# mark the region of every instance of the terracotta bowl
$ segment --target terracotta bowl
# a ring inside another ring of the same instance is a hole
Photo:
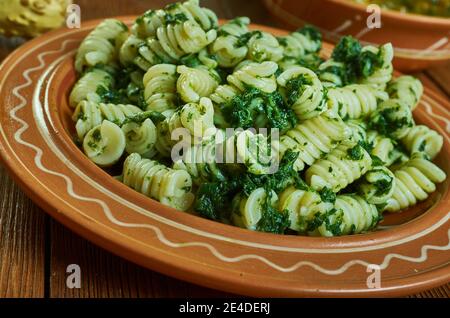
[[[142,195],[120,183],[87,159],[73,141],[73,124],[70,118],[72,110],[68,107],[68,95],[76,79],[73,63],[73,56],[81,41],[100,21],[84,22],[81,29],[56,31],[24,44],[5,60],[0,69],[0,150],[3,163],[30,197],[57,220],[91,241],[123,257],[156,271],[198,284],[239,294],[258,296],[395,296],[415,293],[450,281],[450,197],[448,180],[438,186],[438,190],[427,200],[406,212],[387,216],[376,233],[330,238],[318,238],[260,233],[218,223],[172,209]],[[445,136],[444,148],[435,162],[450,175],[450,144],[449,103],[426,87],[424,98],[414,114],[417,122],[426,124]],[[380,269],[381,281],[379,286],[366,283],[375,268]],[[252,26],[281,36],[285,31],[259,26]],[[120,17],[123,22],[130,24],[135,17]],[[330,54],[332,46],[325,43],[324,54]]]
[[[273,16],[287,28],[292,29],[302,26],[305,22],[313,24],[321,28],[325,38],[334,44],[344,35],[351,35],[356,37],[366,44],[382,44],[388,42],[392,42],[395,48],[395,68],[406,72],[422,70],[429,67],[445,63],[450,61],[450,18],[443,18],[397,12],[383,9],[381,16],[382,27],[378,29],[368,29],[366,21],[371,13],[366,13],[366,5],[355,3],[349,0],[263,0]]]

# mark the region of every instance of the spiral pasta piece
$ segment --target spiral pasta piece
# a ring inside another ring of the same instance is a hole
[[[370,155],[375,156],[381,160],[385,166],[389,167],[395,163],[401,163],[406,162],[409,158],[402,150],[397,147],[397,142],[388,137],[381,135],[376,131],[371,130],[367,134],[367,141],[371,146],[371,150]]]
[[[283,54],[284,58],[292,58],[297,59],[305,56],[310,53],[316,53],[320,51],[322,45],[322,41],[320,32],[311,27],[307,26],[297,30],[293,32],[286,36],[280,37],[277,39],[283,48]]]
[[[384,211],[395,212],[402,210],[428,198],[429,194],[436,190],[436,183],[442,183],[446,178],[446,173],[432,162],[425,158],[424,154],[419,153],[415,153],[410,160],[403,164],[398,170],[394,171],[395,179],[395,184],[393,196],[388,200]]]
[[[105,119],[120,126],[127,118],[142,112],[141,108],[131,105],[121,105],[97,103],[88,101],[82,101],[78,105],[73,114],[72,118],[76,123],[75,127],[76,129],[78,138],[82,140],[87,132],[96,126],[100,125]]]
[[[78,105],[73,114],[72,120],[76,122],[75,128],[77,133],[78,140],[83,140],[84,137],[88,132],[90,130],[96,126],[100,125],[104,118],[101,113],[98,103],[91,102],[85,101],[81,101]]]
[[[376,111],[372,113],[369,122],[369,126],[385,136],[388,136],[396,140],[404,138],[411,130],[414,125],[414,122],[411,110],[408,105],[401,101],[396,99],[390,99],[381,103]]]
[[[232,213],[232,217],[233,223],[237,226],[248,229],[252,230],[256,230],[259,221],[260,221],[265,210],[265,206],[264,205],[267,200],[268,193],[262,188],[256,188],[247,198],[243,194],[239,194],[233,199],[232,206],[233,206]],[[277,202],[278,198],[275,192],[273,190],[270,195],[270,199],[269,203],[272,207],[276,207]]]
[[[198,0],[187,0],[189,1],[175,3],[167,6],[163,11],[162,9],[156,10],[150,10],[146,12],[141,16],[137,18],[132,28],[132,33],[141,38],[146,38],[155,36],[158,29],[159,28],[166,25],[174,17],[181,16],[185,19],[196,22],[206,31],[217,27],[218,23],[217,16],[210,10],[206,8],[200,8]]]
[[[314,72],[306,68],[298,66],[292,66],[279,75],[276,82],[281,86],[283,92],[286,97],[288,103],[300,120],[306,120],[317,116],[326,110],[324,87]]]
[[[132,122],[127,123],[122,126],[122,130],[124,133],[126,141],[126,145],[125,149],[128,154],[137,153],[144,157],[151,158],[154,154],[154,146],[156,142],[157,133],[156,131],[156,127],[150,118],[146,118],[142,123]]]
[[[222,112],[220,107],[227,104],[231,102],[234,97],[240,93],[238,89],[230,85],[227,84],[223,85],[219,85],[216,89],[214,93],[210,95],[210,99],[214,102],[214,122],[218,127],[222,128],[226,128],[228,124]]]
[[[210,96],[214,92],[218,85],[217,79],[210,74],[209,71],[202,68],[190,68],[183,65],[177,67],[177,71],[180,75],[177,81],[177,90],[182,100],[187,103],[198,102],[200,101],[200,98]]]
[[[339,142],[348,138],[351,132],[347,126],[339,117],[328,111],[320,116],[307,120],[290,130],[284,135],[280,137],[278,149],[281,156],[289,149],[295,152],[299,152],[298,158],[293,166],[295,170],[300,171],[304,169],[306,165],[311,165],[324,154],[328,153],[337,146]]]
[[[316,53],[310,53],[308,54],[297,58],[286,56],[284,56],[282,60],[278,61],[279,68],[284,71],[291,67],[296,66],[300,66],[309,68],[314,71],[316,72],[319,66],[322,62],[322,60],[318,54]]]
[[[420,80],[412,76],[400,76],[389,83],[387,87],[387,91],[392,99],[398,99],[403,101],[413,110],[415,109],[419,102],[423,94],[423,86]]]
[[[238,17],[226,23],[219,28],[218,32],[218,36],[214,43],[210,45],[210,50],[217,58],[218,63],[220,67],[230,68],[235,66],[243,60],[244,60],[248,52],[248,47],[240,41],[240,37],[248,33],[249,32],[248,27],[250,20],[246,17]]]
[[[218,27],[218,19],[215,13],[208,8],[204,8],[199,6],[199,0],[187,0],[187,1],[175,3],[166,7],[166,11],[172,15],[181,14],[185,15],[189,20],[197,22],[206,32],[210,30]]]
[[[143,159],[138,153],[133,153],[128,156],[123,165],[123,183],[141,193],[151,198],[158,200],[163,204],[184,211],[188,209],[193,203],[194,196],[191,191],[192,185],[192,180],[189,174],[185,171],[171,169],[156,161],[148,159]]]
[[[191,135],[195,137],[204,137],[209,136],[215,133],[216,129],[214,125],[214,108],[212,103],[210,99],[206,97],[202,97],[198,103],[188,103],[181,109],[180,116],[181,123],[184,128],[188,129]]]
[[[261,134],[256,134],[249,130],[237,131],[232,136],[227,138],[223,146],[222,145],[218,148],[219,152],[218,157],[225,162],[231,165],[234,164],[242,164],[246,166],[248,172],[256,175],[269,174],[274,173],[278,166],[279,159],[275,150],[272,146],[267,137]]]
[[[361,195],[368,203],[375,204],[381,204],[387,202],[388,199],[391,198],[394,192],[395,184],[395,177],[393,173],[387,168],[382,166],[376,166],[367,172],[363,177],[363,182],[359,186],[359,191]]]
[[[138,57],[134,60],[136,64],[145,71],[152,66],[161,63],[174,63],[179,62],[182,57],[188,54],[198,53],[216,39],[217,34],[216,30],[212,29],[206,32],[194,21],[189,20],[185,21],[177,21],[157,29],[156,36],[147,38],[144,44],[138,48]]]
[[[385,165],[389,166],[396,160],[391,156],[395,148],[395,144],[393,140],[380,134],[376,131],[369,131],[367,135],[367,140],[372,146],[371,155],[378,157]]]
[[[98,68],[94,68],[90,71],[85,73],[76,83],[72,89],[69,98],[69,105],[74,109],[82,100],[88,100],[94,102],[100,102],[101,98],[98,93],[99,88],[106,90],[114,84],[114,78],[107,72]]]
[[[180,159],[174,162],[173,168],[187,171],[191,176],[194,181],[198,185],[205,182],[224,181],[225,177],[218,165],[223,162],[222,158],[218,157],[217,149],[222,141],[223,135],[217,136],[214,135],[205,139],[200,143],[187,148],[187,150]]]
[[[214,124],[214,109],[211,100],[208,98],[201,98],[199,103],[189,103],[183,106],[179,111],[168,113],[168,117],[157,126],[158,136],[156,144],[156,147],[159,152],[165,156],[169,156],[172,148],[177,141],[172,139],[174,133],[183,138],[182,142],[196,143],[204,137],[213,135],[216,131]],[[186,129],[187,133],[180,131],[176,132],[178,128]],[[186,137],[192,140],[185,140]]]
[[[413,127],[405,137],[401,139],[401,142],[409,152],[411,154],[418,152],[422,152],[429,156],[431,160],[434,159],[441,150],[443,145],[443,138],[440,134],[426,126],[422,125],[418,125]]]
[[[166,25],[166,11],[162,9],[156,10],[149,10],[147,11],[136,19],[131,29],[132,35],[139,38],[143,39],[155,36],[157,29],[162,26]]]
[[[128,35],[128,27],[121,21],[113,19],[106,19],[97,26],[81,43],[75,58],[75,68],[80,74],[85,67],[94,66],[98,64],[111,64],[117,57],[117,50],[122,44]]]
[[[366,52],[370,52],[376,55],[380,55],[382,60],[382,65],[374,71],[374,73],[367,77],[362,79],[361,83],[371,85],[378,89],[385,90],[387,83],[391,80],[393,72],[393,68],[392,61],[394,56],[394,52],[392,44],[388,43],[383,45],[378,48],[373,46],[366,46],[362,48],[362,53]]]
[[[358,120],[349,120],[345,122],[350,131],[350,135],[349,140],[350,140],[357,143],[362,143],[367,142],[368,138],[366,131],[367,129],[366,123]]]
[[[247,44],[248,48],[248,53],[247,57],[251,60],[260,63],[264,61],[270,61],[277,62],[283,58],[283,48],[272,34],[262,31],[255,31],[249,40]]]
[[[266,93],[271,93],[275,91],[277,87],[277,84],[275,78],[275,74],[279,66],[275,63],[270,61],[265,61],[267,62],[257,63],[251,62],[237,70],[227,77],[228,84],[242,92],[246,90],[246,86],[254,87]]]
[[[379,222],[381,218],[376,206],[365,201],[362,197],[355,195],[338,195],[333,209],[328,212],[325,217],[322,224],[318,228],[317,234],[328,237],[363,233],[369,231],[375,228]]]
[[[177,97],[176,93],[177,81],[176,65],[166,64],[158,64],[150,67],[143,77],[144,91],[144,98],[147,105],[146,110],[152,111],[163,112],[171,109],[175,109],[177,105]]]
[[[337,192],[343,189],[366,173],[370,168],[372,164],[372,160],[368,152],[361,145],[351,142],[343,142],[323,158],[316,161],[311,167],[306,170],[305,176],[307,184],[316,190],[320,190],[324,188],[328,188],[335,192]]]
[[[155,147],[159,154],[165,157],[170,157],[172,146],[177,142],[174,140],[172,140],[172,132],[178,128],[182,128],[182,126],[179,114],[173,110],[169,110],[164,113],[166,118],[162,121],[157,124],[157,139],[155,145]]]
[[[118,125],[106,120],[99,125],[91,129],[84,138],[83,143],[83,149],[88,158],[96,164],[103,167],[111,166],[118,161],[124,152],[126,143],[124,134]]]
[[[132,105],[114,104],[108,104],[100,103],[99,106],[102,116],[107,120],[115,123],[120,126],[121,126],[127,118],[142,112],[142,110],[136,106]]]
[[[240,93],[239,89],[233,86],[226,84],[224,85],[219,85],[216,89],[214,93],[210,95],[211,100],[218,105],[224,105],[231,102],[233,98],[234,97],[238,94]]]
[[[217,57],[215,55],[211,55],[206,47],[197,54],[198,59],[202,65],[200,66],[204,66],[204,67],[212,72],[214,72],[214,76],[220,79],[220,75],[214,70],[218,67]]]
[[[346,70],[345,64],[341,62],[338,62],[333,59],[328,59],[319,65],[318,72],[319,77],[325,87],[343,87],[345,82],[344,78]]]
[[[140,67],[146,71],[148,63],[144,59],[141,63],[139,55],[139,49],[141,46],[145,46],[146,42],[143,40],[132,34],[131,34],[123,43],[119,50],[119,60],[122,65],[128,67],[134,64]]]
[[[266,93],[271,93],[275,91],[277,87],[276,81],[274,75],[278,68],[277,64],[272,62],[264,62],[260,64],[249,61],[250,62],[238,66],[235,72],[227,77],[228,83],[229,84],[219,85],[214,92],[210,96],[211,100],[215,103],[215,122],[222,126],[226,126],[226,122],[218,106],[230,103],[235,96],[245,91],[248,86],[256,88]]]
[[[290,223],[289,228],[302,234],[314,231],[315,229],[317,217],[323,215],[329,210],[333,208],[333,204],[329,202],[324,202],[316,191],[308,190],[301,190],[293,187],[289,187],[282,192],[279,197],[278,210],[281,211],[288,211],[289,219]]]
[[[359,84],[354,84],[339,88],[328,88],[328,101],[327,99],[328,108],[338,113],[344,120],[349,119],[355,119],[364,118],[368,116],[376,110],[379,102],[387,100],[389,97],[386,92],[376,89],[369,85]]]

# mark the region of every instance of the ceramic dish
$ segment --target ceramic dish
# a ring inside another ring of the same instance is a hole
[[[415,71],[423,69],[450,61],[450,44],[448,38],[450,34],[450,18],[444,18],[405,13],[383,9],[381,16],[382,28],[369,29],[366,22],[369,15],[366,11],[367,6],[347,0],[293,1],[295,0],[265,0],[266,5],[271,13],[286,27],[293,29],[303,25],[306,21],[321,28],[326,40],[336,43],[344,35],[351,35],[356,37],[365,44],[373,43],[378,44],[392,42],[395,48],[395,57],[394,64],[397,69],[404,71]]]
[[[437,191],[426,201],[403,213],[387,216],[379,231],[369,234],[330,238],[320,238],[276,235],[249,231],[203,219],[165,206],[140,194],[120,183],[89,161],[72,141],[73,128],[67,98],[75,79],[73,56],[80,42],[100,20],[83,24],[81,29],[55,31],[25,44],[5,60],[0,71],[0,98],[2,105],[0,112],[0,149],[3,162],[28,195],[58,221],[97,244],[125,258],[157,271],[198,284],[235,293],[256,296],[391,296],[415,293],[450,281],[450,197],[448,180],[439,185]],[[422,101],[415,111],[416,121],[430,126],[444,136],[444,149],[435,162],[450,175],[450,122],[449,103],[427,88]],[[381,287],[369,288],[366,281],[373,271],[367,268],[371,263],[381,267]],[[253,26],[280,35],[285,31],[259,26]],[[330,54],[332,45],[324,44],[324,55]],[[121,17],[122,22],[131,23],[134,17]]]

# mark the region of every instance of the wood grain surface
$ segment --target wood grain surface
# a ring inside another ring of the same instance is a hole
[[[53,220],[29,200],[11,179],[5,170],[0,165],[0,297],[219,297],[233,297],[233,295],[201,287],[174,279],[140,267],[103,250],[71,232]],[[125,0],[75,0],[81,7],[82,20],[140,13],[148,9],[161,7],[171,1]],[[216,11],[220,18],[228,18],[245,15],[250,17],[254,23],[276,25],[259,0],[204,0],[202,4]],[[416,75],[439,92],[450,99],[450,64]],[[82,280],[80,289],[67,289],[66,284],[67,275],[66,269],[69,264],[79,264]],[[421,298],[450,298],[450,284],[409,297]],[[0,39],[0,61],[13,50],[14,43]]]

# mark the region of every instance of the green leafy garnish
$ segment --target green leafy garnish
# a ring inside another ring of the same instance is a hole
[[[243,94],[235,96],[229,104],[222,107],[222,113],[231,127],[247,129],[250,128],[276,128],[283,132],[288,130],[295,126],[297,119],[294,113],[285,104],[281,95],[276,91],[269,94],[263,92],[256,88],[248,88]]]
[[[208,183],[204,183],[200,186],[198,191],[194,209],[202,215],[203,217],[214,220],[226,219],[229,217],[227,214],[229,210],[229,206],[232,199],[235,194],[238,193],[241,186],[238,178],[225,181]]]
[[[364,151],[363,147],[359,144],[358,144],[353,147],[348,149],[347,152],[348,156],[351,160],[358,161],[362,159],[364,155]]]
[[[336,200],[336,195],[330,188],[326,187],[325,187],[319,191],[319,194],[323,202],[327,202],[334,203]]]
[[[295,103],[304,91],[305,90],[304,86],[307,85],[312,85],[312,81],[303,74],[301,74],[301,75],[295,78],[289,80],[286,84],[286,92],[288,104],[291,105]]]

